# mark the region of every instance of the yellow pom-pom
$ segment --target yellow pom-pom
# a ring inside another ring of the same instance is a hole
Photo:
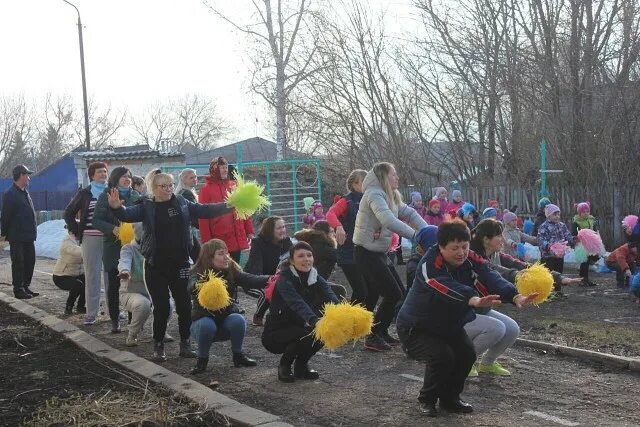
[[[262,210],[271,204],[267,197],[263,195],[264,187],[253,181],[245,181],[240,174],[236,173],[235,176],[237,184],[234,190],[229,193],[226,202],[228,206],[235,208],[236,218],[241,219],[246,219],[258,211]]]
[[[134,231],[132,223],[121,223],[119,227],[118,236],[118,240],[124,245],[131,243],[134,239]]]
[[[531,302],[536,305],[537,305],[547,300],[547,299],[553,288],[554,280],[552,274],[546,267],[539,263],[535,263],[528,268],[520,272],[516,278],[516,285],[518,292],[522,295],[527,296],[534,293],[538,293],[538,296]]]
[[[216,311],[225,308],[231,304],[231,299],[227,287],[226,281],[214,273],[210,271],[207,276],[207,279],[203,282],[196,283],[196,288],[198,291],[197,299],[199,304],[204,308],[211,311]]]
[[[371,333],[371,329],[373,324],[373,314],[360,305],[352,305],[345,301],[337,304],[331,303],[325,305],[323,317],[317,322],[314,331],[315,338],[323,343],[329,350],[334,350],[353,340],[354,341]]]

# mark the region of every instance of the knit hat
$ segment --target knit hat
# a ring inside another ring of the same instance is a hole
[[[590,204],[587,202],[583,202],[576,204],[575,207],[578,214],[580,214],[591,211],[590,210]]]
[[[432,246],[437,243],[437,235],[438,227],[433,225],[428,225],[418,231],[415,236],[415,240],[416,244],[420,245],[425,251]]]
[[[428,204],[428,205],[429,210],[433,210],[431,209],[436,205],[440,206],[440,201],[437,199],[431,199]]]
[[[553,214],[557,212],[560,212],[560,208],[557,206],[553,204],[550,203],[546,205],[544,209],[545,215],[548,218]]]
[[[550,200],[548,197],[543,197],[539,200],[538,204],[539,208],[543,208],[552,202]]]
[[[484,218],[497,217],[497,211],[494,207],[491,207],[487,208],[483,211],[482,216]]]
[[[462,218],[463,217],[470,214],[473,214],[476,210],[475,206],[470,203],[464,203],[462,207],[458,210],[457,215],[457,216]]]
[[[117,166],[119,167],[114,168],[111,172],[108,179],[108,187],[112,188],[116,188],[118,187],[119,179],[123,176],[128,173],[131,175],[131,171],[127,167],[121,166]]]
[[[411,203],[416,203],[414,202],[422,201],[422,197],[420,193],[421,192],[415,191],[413,192],[411,192],[410,195]]]
[[[451,195],[452,197],[452,199],[461,198],[462,198],[461,191],[456,189],[457,190],[453,190]]]
[[[504,223],[511,222],[517,220],[517,215],[514,213],[506,209],[503,215],[503,221]]]
[[[438,194],[444,191],[446,191],[446,188],[444,187],[435,187],[433,197],[436,198],[438,197]]]

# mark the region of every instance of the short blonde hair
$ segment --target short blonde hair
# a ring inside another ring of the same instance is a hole
[[[155,168],[150,171],[146,176],[145,181],[149,187],[150,192],[155,195],[155,190],[161,185],[165,182],[169,183],[173,183],[174,179],[173,175],[167,173],[163,173],[160,168]]]

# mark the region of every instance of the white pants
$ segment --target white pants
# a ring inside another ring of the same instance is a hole
[[[131,312],[132,316],[131,322],[128,328],[130,334],[136,335],[139,334],[143,327],[151,312],[151,303],[150,299],[143,295],[138,293],[130,293],[126,292],[121,294],[120,297],[126,311]]]
[[[520,331],[518,324],[511,318],[501,313],[494,310],[490,310],[484,314],[477,314],[475,320],[466,324],[464,328],[467,334],[472,341],[474,345],[477,356],[479,360],[482,354],[486,352],[480,363],[488,365],[494,363],[500,355],[504,353],[516,340]]]
[[[95,319],[98,314],[100,304],[101,292],[101,283],[105,283],[105,289],[108,282],[106,272],[103,272],[103,265],[102,261],[103,253],[103,236],[96,236],[84,234],[82,240],[81,246],[85,276],[86,317]]]

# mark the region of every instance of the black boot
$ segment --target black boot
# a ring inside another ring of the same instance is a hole
[[[192,369],[190,373],[193,375],[199,374],[205,371],[208,363],[209,358],[207,357],[198,357],[197,359],[196,366]]]
[[[24,289],[27,294],[31,295],[31,297],[36,297],[40,295],[40,293],[32,291],[29,287],[31,285],[24,285]]]
[[[14,288],[14,297],[18,299],[30,299],[33,297],[28,293],[21,287],[22,288]]]
[[[235,351],[233,354],[233,359],[234,367],[252,367],[257,365],[256,361],[252,359],[247,357],[244,353],[240,352],[236,353]]]
[[[160,342],[154,342],[154,351],[152,360],[156,362],[162,362],[166,361],[166,354],[164,348],[164,344],[161,340]]]
[[[283,365],[279,365],[278,370],[278,379],[283,382],[287,383],[291,383],[295,381],[295,378],[291,370],[291,366]]]
[[[294,374],[295,378],[306,379],[311,380],[315,380],[319,378],[319,374],[317,371],[313,370],[308,367],[307,361],[300,361],[296,360],[294,364]]]
[[[180,343],[180,349],[179,356],[185,358],[196,358],[197,356],[195,352],[191,349],[191,344],[189,339],[185,339],[187,340],[181,340]]]
[[[425,416],[430,417],[437,417],[438,413],[435,403],[421,403],[420,410]]]
[[[469,413],[473,412],[473,406],[463,401],[459,397],[454,399],[444,401],[440,398],[440,408],[448,412],[457,413]]]
[[[64,312],[65,315],[72,315],[73,306],[71,306],[67,305]]]

